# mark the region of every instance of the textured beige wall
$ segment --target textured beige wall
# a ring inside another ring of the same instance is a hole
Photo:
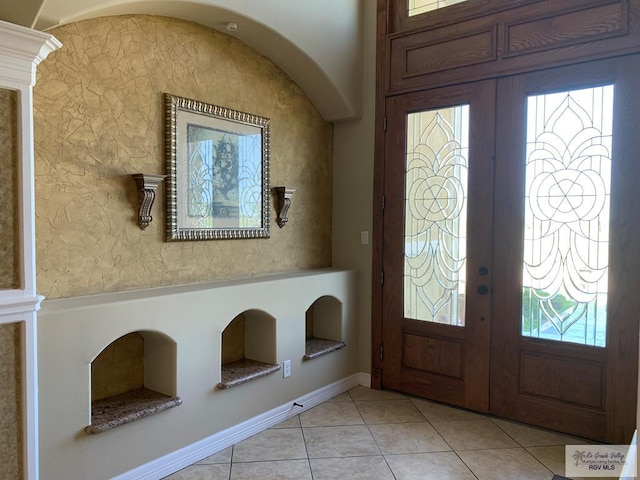
[[[18,217],[18,201],[17,178],[18,167],[17,150],[17,94],[13,91],[0,89],[0,173],[0,203],[3,213],[0,217],[0,289],[19,288],[20,284],[18,269],[19,263],[18,246],[19,238],[17,221]],[[0,479],[23,479],[22,464],[22,444],[20,334],[20,324],[0,324],[0,460]]]
[[[37,282],[39,294],[54,298],[321,267],[331,266],[332,152],[332,126],[324,121],[300,89],[273,63],[236,39],[193,23],[161,17],[143,16],[123,16],[86,20],[50,31],[65,45],[39,67],[34,96],[35,113]],[[162,94],[166,92],[271,118],[271,186],[288,185],[298,187],[285,229],[278,229],[271,206],[271,239],[207,241],[163,243],[164,193],[161,187],[152,212],[154,222],[143,232],[136,224],[136,196],[131,173],[163,173],[163,109]]]
[[[360,371],[369,373],[371,368],[371,343],[372,253],[373,241],[366,245],[360,243],[360,231],[372,232],[373,207],[374,203],[373,188],[375,119],[376,35],[377,9],[376,2],[363,2],[363,80],[362,84],[363,112],[361,119],[337,124],[334,131],[334,168],[333,267],[358,270],[359,280],[358,302],[359,306],[359,338]],[[377,198],[375,204],[380,205]]]
[[[22,431],[21,399],[20,324],[0,324],[0,479],[6,479],[19,480],[23,478],[22,463]]]
[[[0,289],[14,289],[20,287],[19,268],[19,258],[18,247],[19,243],[18,218],[18,200],[17,177],[18,173],[17,100],[17,95],[15,91],[0,89],[0,173],[0,203],[3,212],[0,216]]]

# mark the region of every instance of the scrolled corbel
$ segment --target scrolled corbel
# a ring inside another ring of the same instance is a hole
[[[282,228],[284,227],[288,220],[287,215],[289,209],[291,205],[291,199],[297,188],[291,187],[282,186],[280,187],[274,187],[273,190],[275,191],[277,198],[277,222],[279,227]]]
[[[166,176],[165,175],[138,173],[136,174],[132,174],[133,179],[135,180],[138,192],[138,224],[140,228],[144,230],[152,221],[151,211],[155,198],[155,193],[159,184]]]

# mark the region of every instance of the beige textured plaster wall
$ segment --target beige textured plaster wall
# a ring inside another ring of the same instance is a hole
[[[269,60],[234,38],[193,23],[169,18],[137,15],[93,19],[60,27],[50,31],[65,45],[40,65],[34,95],[36,176],[37,290],[49,299],[71,296],[331,266],[332,152],[332,126],[323,119],[298,86]],[[285,185],[298,187],[285,229],[278,229],[271,206],[271,239],[207,241],[163,243],[164,192],[161,186],[152,211],[153,223],[143,232],[136,224],[136,194],[130,173],[163,173],[163,91],[271,118],[271,186]]]
[[[0,88],[0,173],[0,205],[2,205],[2,215],[0,215],[0,289],[15,289],[20,287],[18,245],[19,247],[18,212],[18,169],[17,104],[17,92]]]
[[[0,479],[6,479],[19,480],[23,478],[22,461],[22,439],[21,426],[22,422],[21,409],[20,325],[16,323],[0,325]]]

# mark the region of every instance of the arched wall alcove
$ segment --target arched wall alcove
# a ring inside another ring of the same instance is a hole
[[[280,366],[277,362],[276,318],[264,311],[255,309],[250,309],[244,311],[233,318],[227,325],[221,335],[221,380],[217,388],[226,389],[265,376],[280,370]]]
[[[176,391],[176,362],[177,346],[174,340],[162,332],[146,330],[140,330],[123,335],[106,346],[91,362],[91,424],[84,429],[89,434],[100,433],[115,427],[165,410],[181,403]]]
[[[332,296],[322,296],[315,300],[305,312],[305,354],[304,359],[309,360],[342,348],[346,346],[344,342],[342,304],[338,299]]]
[[[91,401],[97,400],[143,387],[158,391],[167,395],[176,395],[176,342],[169,336],[159,331],[141,330],[123,335],[106,346],[91,362]]]

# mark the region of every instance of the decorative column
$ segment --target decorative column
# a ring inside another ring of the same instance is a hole
[[[63,45],[52,35],[0,21],[0,89],[16,92],[17,101],[16,150],[17,154],[18,184],[15,189],[18,193],[18,226],[13,235],[19,245],[17,251],[18,281],[15,288],[0,288],[0,324],[21,324],[21,337],[20,346],[21,352],[22,396],[20,401],[22,409],[23,477],[27,480],[38,480],[38,466],[37,331],[37,311],[43,298],[36,293],[35,278],[35,236],[33,114],[32,97],[36,76],[36,66],[50,54]]]

